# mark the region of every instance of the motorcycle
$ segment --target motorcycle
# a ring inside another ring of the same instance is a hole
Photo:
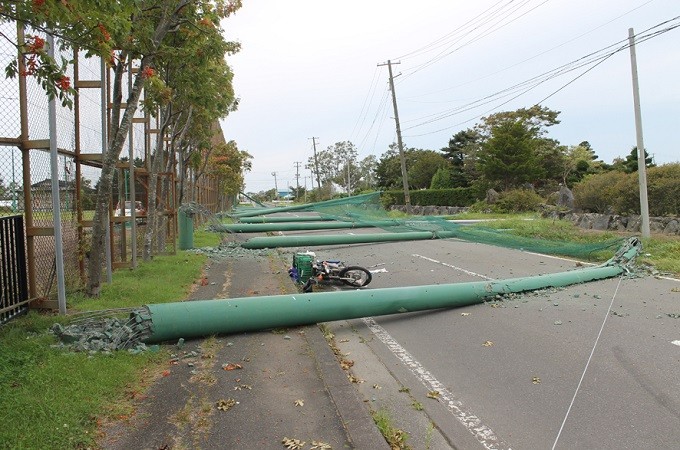
[[[372,279],[372,275],[369,270],[360,266],[348,266],[343,262],[339,260],[315,260],[315,254],[311,252],[296,254],[293,259],[293,265],[288,271],[290,276],[298,283],[303,283],[302,292],[312,292],[314,284],[318,284],[321,282],[340,282],[347,285],[360,288],[368,285]]]

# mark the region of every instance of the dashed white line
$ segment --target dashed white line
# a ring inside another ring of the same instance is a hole
[[[390,351],[411,371],[428,390],[439,392],[438,400],[442,402],[448,410],[478,441],[485,448],[489,450],[512,450],[509,446],[498,438],[490,428],[482,423],[478,417],[467,410],[462,403],[454,398],[453,394],[392,337],[386,330],[376,323],[372,317],[362,318],[362,320],[376,337],[387,346]]]
[[[474,272],[443,262],[421,255],[417,254],[412,254],[412,256],[421,258],[428,261],[448,267],[462,272],[470,275],[482,278],[486,280],[494,280],[494,279],[478,273]]]

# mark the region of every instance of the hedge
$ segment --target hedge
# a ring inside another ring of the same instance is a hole
[[[452,188],[450,189],[431,189],[410,191],[410,199],[412,205],[425,206],[450,206],[465,207],[474,204],[477,199],[475,196],[475,191],[471,188]],[[393,205],[405,205],[404,191],[394,190],[381,192],[381,201],[385,207],[389,207]]]

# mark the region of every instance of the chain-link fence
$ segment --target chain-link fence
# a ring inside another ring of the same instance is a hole
[[[57,40],[55,47],[55,59],[71,61],[66,73],[77,92],[71,109],[56,102],[56,139],[50,143],[48,96],[34,77],[21,75],[15,78],[0,77],[0,215],[23,214],[25,223],[28,287],[31,298],[43,301],[43,306],[54,307],[57,287],[55,226],[61,231],[64,260],[65,285],[67,292],[82,286],[85,280],[97,186],[101,173],[102,155],[106,145],[105,129],[110,112],[110,79],[99,58],[87,58],[68,49],[62,50]],[[155,202],[164,234],[154,242],[152,253],[175,251],[177,195],[176,188],[177,166],[175,159],[167,161],[159,175],[159,187],[162,192],[151,199],[147,191],[151,155],[159,138],[158,121],[140,109],[135,114],[126,145],[116,167],[110,204],[111,260],[114,268],[134,266],[142,253],[149,201]],[[0,31],[7,39],[0,40],[0,62],[3,68],[18,59],[20,42],[38,37],[47,40],[44,33],[30,29],[19,30],[15,22],[0,23]],[[197,185],[188,189],[193,193],[186,201],[197,201],[212,211],[226,207],[226,203],[219,200],[218,180],[204,176]],[[122,87],[124,99],[136,69],[133,65]],[[58,197],[58,211],[53,206],[53,190]],[[55,143],[57,149],[55,167],[51,150]]]

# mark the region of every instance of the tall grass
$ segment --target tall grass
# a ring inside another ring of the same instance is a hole
[[[97,426],[100,421],[128,416],[133,410],[132,400],[165,364],[169,351],[149,352],[134,355],[126,352],[118,352],[112,355],[73,353],[51,347],[57,341],[46,331],[55,322],[68,323],[72,318],[34,312],[26,316],[13,321],[0,328],[0,415],[3,424],[0,428],[0,448],[45,449],[87,448],[96,446]],[[100,299],[89,299],[82,295],[76,295],[67,299],[69,310],[85,311],[126,307],[153,303],[177,301],[185,298],[192,282],[199,278],[206,257],[189,252],[180,252],[171,256],[159,256],[147,263],[142,261],[136,270],[121,270],[114,272],[112,284],[103,286]],[[220,237],[215,233],[196,232],[196,240],[203,245],[217,245]]]

